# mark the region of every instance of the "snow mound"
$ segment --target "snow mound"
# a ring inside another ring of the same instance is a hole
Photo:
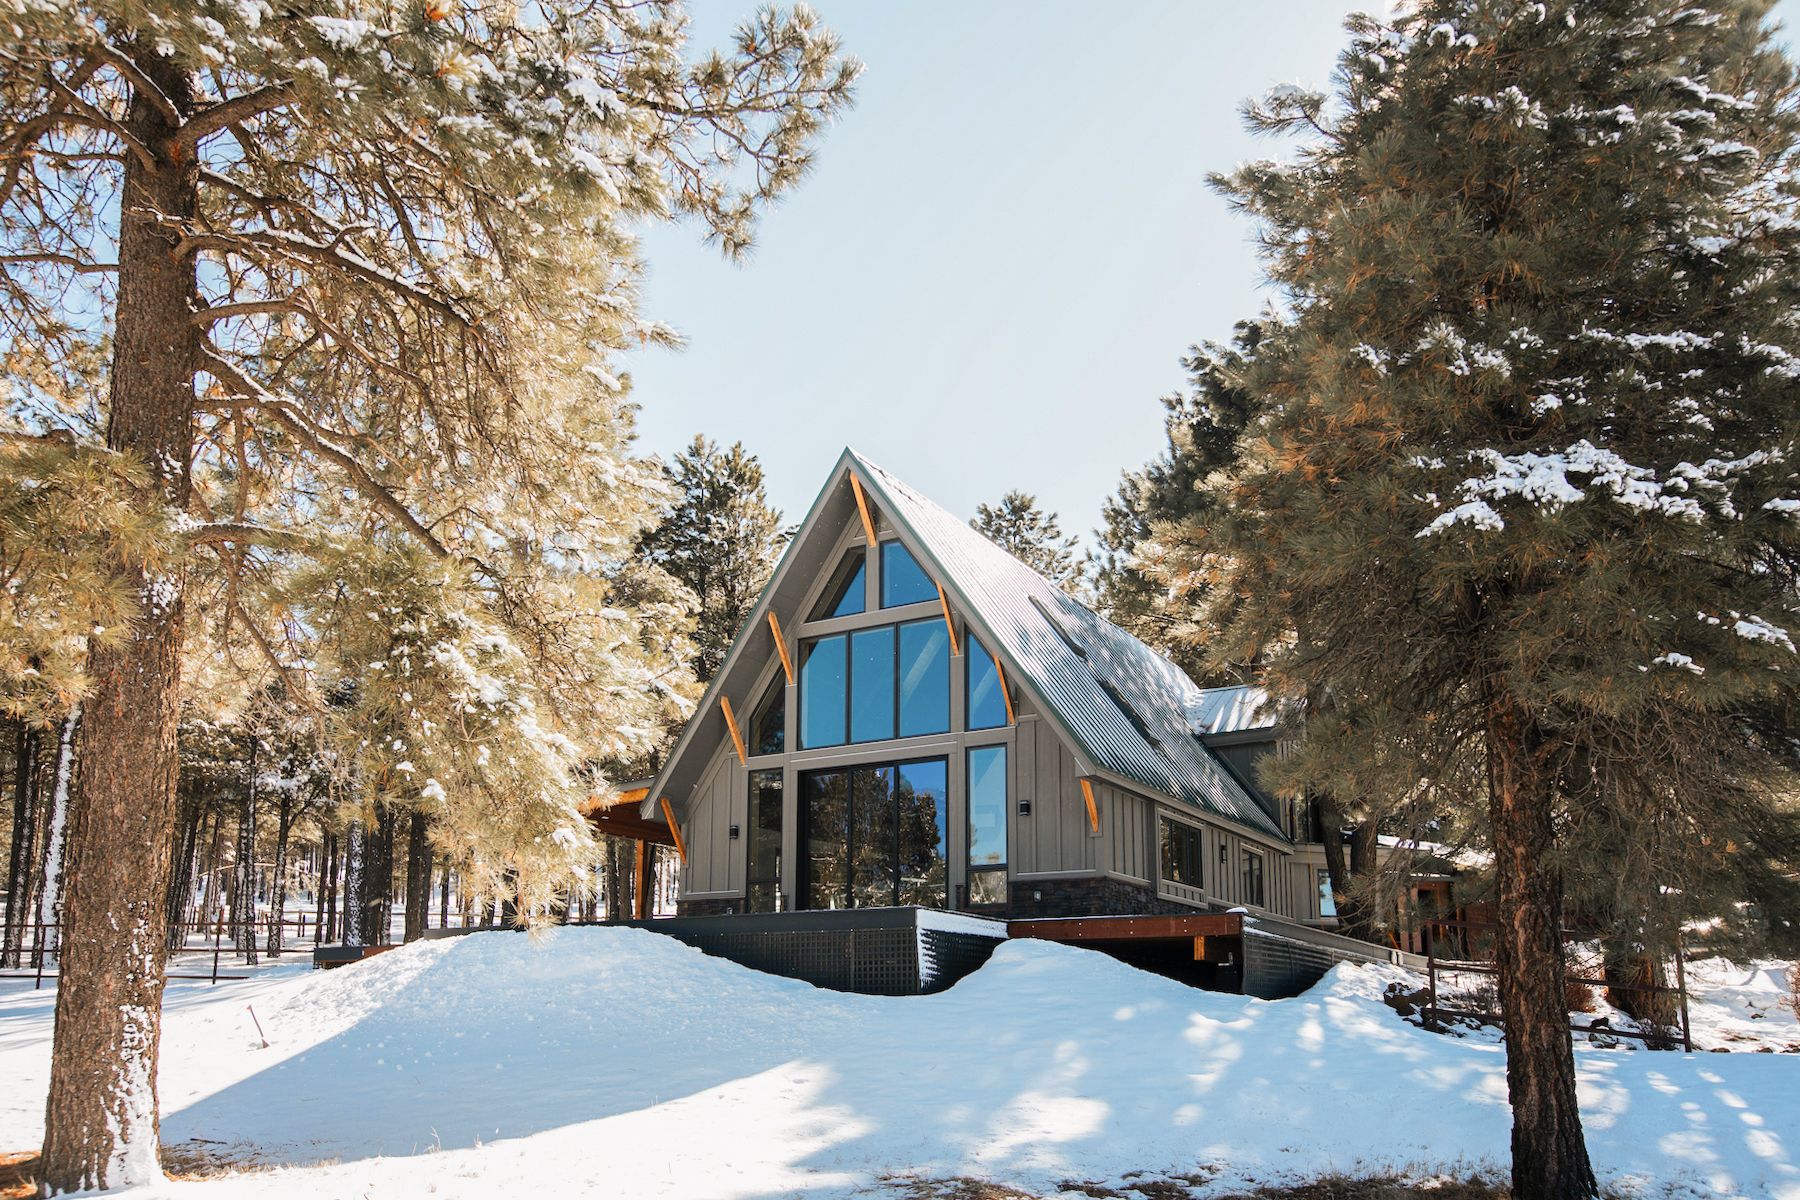
[[[1379,998],[1404,973],[1388,967],[1338,966],[1303,997],[1273,1002],[1193,990],[1089,951],[1023,939],[1001,945],[988,965],[937,996],[890,998],[844,995],[753,972],[643,929],[565,928],[542,943],[501,932],[413,944],[339,971],[216,990],[170,1009],[162,1078],[165,1142],[285,1168],[169,1190],[255,1196],[483,1197],[507,1194],[702,1198],[863,1196],[887,1172],[984,1177],[1048,1195],[1072,1179],[1116,1185],[1127,1172],[1208,1177],[1214,1192],[1340,1171],[1499,1171],[1508,1149],[1502,1050],[1429,1034],[1402,1021]],[[1622,1054],[1583,1049],[1578,1055],[1587,1128],[1598,1169],[1612,1183],[1684,1187],[1700,1195],[1800,1198],[1800,1058],[1775,1055]],[[0,998],[0,1074],[27,1096],[15,1108],[0,1102],[0,1149],[35,1141],[48,1060],[44,1006]],[[243,1012],[248,995],[270,1038],[264,1050]]]

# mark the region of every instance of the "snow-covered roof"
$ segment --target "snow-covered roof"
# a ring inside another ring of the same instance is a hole
[[[1277,728],[1280,718],[1279,708],[1262,688],[1249,685],[1232,685],[1200,689],[1197,701],[1186,710],[1192,732],[1200,736],[1217,736]]]
[[[1277,837],[1284,837],[1267,812],[1194,734],[1187,714],[1204,705],[1205,693],[1179,668],[1133,636],[1095,614],[923,494],[854,451],[846,451],[875,502],[902,532],[912,535],[934,575],[1003,663],[1044,705],[1098,769],[1134,781],[1156,792]]]

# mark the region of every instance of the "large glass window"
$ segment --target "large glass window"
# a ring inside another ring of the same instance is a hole
[[[907,623],[899,627],[899,664],[898,669],[899,735],[903,737],[947,732],[949,728],[949,660],[947,628],[940,620]]]
[[[825,637],[804,644],[802,654],[800,712],[800,747],[810,748],[946,732],[949,727],[949,659],[946,632],[940,619],[931,618],[896,626],[885,626]]]
[[[937,599],[937,590],[935,585],[909,552],[898,540],[881,543],[881,607],[887,608]]]
[[[1005,746],[970,748],[967,754],[968,780],[968,900],[971,905],[997,905],[1006,903],[1006,876],[1007,767]]]
[[[896,631],[892,625],[879,628],[855,631],[851,637],[850,713],[850,739],[853,743],[893,738],[895,726],[895,655]]]
[[[806,643],[801,670],[800,721],[800,743],[802,748],[843,744],[846,732],[847,638],[842,634]]]
[[[967,708],[967,726],[970,730],[1002,727],[1007,724],[1007,710],[999,672],[993,657],[972,633],[967,636],[966,666]]]
[[[1265,905],[1264,882],[1264,864],[1263,855],[1258,851],[1244,850],[1242,860],[1242,890],[1239,898],[1241,902],[1261,907]]]
[[[947,904],[948,809],[947,762],[941,759],[899,764],[894,794],[898,818],[900,904],[942,908]]]
[[[784,753],[785,745],[786,690],[783,677],[778,675],[753,717],[750,754],[767,755]]]
[[[833,575],[832,580],[812,614],[813,621],[862,613],[866,610],[867,600],[866,571],[866,554],[863,547],[857,546],[850,550]]]
[[[1161,876],[1164,880],[1194,888],[1203,888],[1203,840],[1201,828],[1163,817],[1160,823]]]
[[[947,792],[945,759],[809,772],[802,776],[805,859],[802,893],[807,908],[871,907],[904,904],[942,906],[945,900]]]
[[[780,770],[752,771],[749,776],[749,859],[747,877],[747,909],[753,913],[780,911],[783,775]]]
[[[811,909],[836,909],[849,907],[849,849],[848,832],[849,810],[849,771],[808,772],[801,777],[802,825],[805,851],[802,890],[804,907]]]

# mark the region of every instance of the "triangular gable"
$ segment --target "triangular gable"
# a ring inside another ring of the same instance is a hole
[[[847,448],[835,466],[737,636],[695,714],[684,729],[643,807],[649,816],[662,795],[683,806],[718,741],[729,736],[719,705],[722,695],[753,705],[752,688],[777,651],[766,615],[772,610],[789,625],[798,626],[801,604],[820,575],[835,568],[834,554],[848,525],[862,519],[845,478],[854,470],[866,494],[1016,682],[1075,751],[1084,773],[1106,773],[1279,838],[1283,836],[1266,812],[1190,732],[1185,714],[1201,692],[1180,670],[1141,642],[1091,612],[963,522],[876,465]]]

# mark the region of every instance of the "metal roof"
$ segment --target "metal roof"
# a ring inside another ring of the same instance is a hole
[[[847,451],[861,479],[892,522],[917,542],[944,588],[1008,666],[1051,711],[1050,715],[1074,737],[1095,768],[1138,782],[1148,789],[1285,840],[1271,816],[1197,737],[1188,715],[1205,707],[1205,693],[1179,668],[1139,640],[1094,613],[950,513],[862,455]]]
[[[1231,685],[1200,689],[1198,703],[1188,709],[1189,724],[1195,733],[1202,736],[1217,736],[1275,729],[1281,724],[1279,706],[1272,702],[1264,689],[1249,685]]]

